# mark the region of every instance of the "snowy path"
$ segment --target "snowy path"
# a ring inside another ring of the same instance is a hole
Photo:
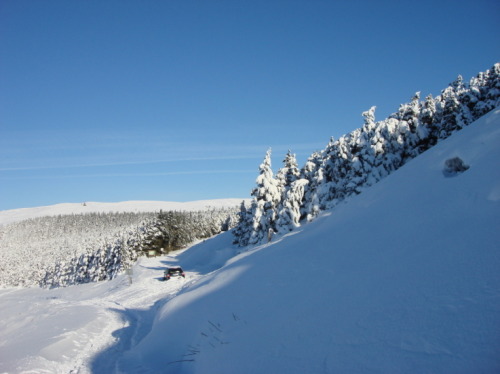
[[[16,373],[20,372],[39,373],[70,372],[74,373],[111,372],[118,356],[138,343],[150,330],[157,310],[178,293],[183,287],[196,281],[201,275],[194,272],[187,272],[186,279],[173,279],[167,282],[161,281],[161,277],[166,266],[176,264],[177,260],[175,256],[164,256],[155,258],[143,258],[134,266],[132,275],[124,274],[109,282],[49,290],[35,288],[27,289],[10,288],[0,290],[0,313],[2,317],[0,325],[0,373]]]
[[[0,373],[68,373],[79,374],[116,372],[115,366],[124,353],[133,348],[150,332],[157,315],[158,310],[188,287],[198,282],[206,275],[220,268],[235,254],[231,235],[220,235],[167,256],[152,258],[141,258],[134,266],[129,274],[122,274],[113,280],[55,289],[27,288],[5,288],[0,290]],[[162,281],[163,270],[171,265],[182,265],[187,277]]]

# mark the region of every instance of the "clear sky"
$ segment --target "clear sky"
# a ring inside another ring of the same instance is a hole
[[[162,0],[59,0],[1,0],[0,5],[0,210],[47,205],[66,202],[144,200],[186,201],[205,199],[249,197],[267,148],[273,149],[273,166],[276,172],[288,148],[295,152],[301,166],[313,151],[324,148],[331,136],[338,137],[363,125],[361,113],[376,104],[378,120],[384,118],[417,92],[436,95],[460,74],[467,80],[500,61],[500,2],[496,0],[405,1],[307,0]]]

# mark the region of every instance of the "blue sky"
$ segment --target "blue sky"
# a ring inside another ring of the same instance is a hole
[[[361,112],[376,104],[378,119],[383,119],[416,92],[436,95],[460,74],[467,80],[500,60],[500,4],[497,0],[451,1],[338,1],[214,0],[152,1],[106,0],[74,1],[2,0],[0,6],[0,210],[69,202],[143,200],[185,201],[249,196],[266,150],[273,148],[273,168],[278,169],[288,148],[297,154],[300,166],[312,152],[323,148],[331,136],[338,137],[362,125]]]

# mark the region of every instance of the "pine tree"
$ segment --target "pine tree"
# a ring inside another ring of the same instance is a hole
[[[273,172],[271,168],[271,148],[267,152],[263,162],[259,168],[259,175],[256,180],[257,186],[251,194],[254,198],[254,202],[252,205],[252,226],[249,240],[249,244],[255,244],[259,243],[265,238],[267,238],[270,232],[276,232],[277,207],[281,199],[277,181],[273,176]]]
[[[420,141],[420,151],[422,152],[426,150],[435,145],[438,139],[438,129],[436,125],[438,121],[436,117],[436,103],[432,95],[428,95],[425,99],[421,106],[421,109],[419,115],[419,119],[421,126],[426,129],[427,135],[428,136]]]
[[[318,192],[319,186],[324,182],[322,163],[322,155],[318,152],[314,152],[308,159],[301,171],[301,179],[304,179],[308,181],[307,185],[304,188],[304,197],[301,212],[301,218],[306,218],[309,222],[319,214],[320,209]]]
[[[234,230],[233,229],[233,234],[235,238],[232,244],[238,244],[241,246],[247,246],[250,234],[251,222],[251,215],[250,217],[251,208],[249,211],[246,206],[245,201],[241,201],[240,210],[238,214],[238,224]]]
[[[310,156],[304,167],[300,171],[300,178],[294,172],[292,179],[287,179],[289,167],[285,166],[278,173],[276,177],[279,204],[277,221],[274,200],[263,194],[265,180],[270,186],[269,172],[264,172],[261,164],[261,174],[258,179],[258,188],[252,193],[254,200],[247,216],[253,243],[264,238],[266,228],[287,230],[300,224],[300,220],[306,218],[311,221],[322,210],[332,208],[340,201],[351,195],[360,193],[363,188],[374,184],[435,144],[500,105],[500,63],[496,63],[492,68],[472,79],[468,84],[460,77],[434,99],[431,94],[421,101],[419,91],[414,95],[409,103],[402,104],[397,112],[382,121],[375,122],[375,106],[363,113],[364,123],[362,127],[336,140],[332,138],[325,149]]]
[[[307,185],[308,181],[304,179],[299,183],[298,182],[300,174],[295,154],[292,154],[289,149],[283,161],[284,165],[277,174],[277,179],[281,197],[280,203],[277,210],[278,212],[277,227],[278,231],[282,231],[287,232],[300,225],[302,200],[304,196],[304,187]]]
[[[458,76],[456,80],[448,87],[443,91],[439,98],[441,99],[439,103],[442,111],[442,117],[441,130],[439,138],[444,139],[448,137],[452,133],[462,128],[466,125],[463,120],[464,109],[460,101],[460,97],[466,89],[462,76]]]
[[[253,197],[249,210],[243,204],[240,208],[240,221],[237,227],[234,231],[235,238],[234,243],[240,246],[245,246],[251,244],[258,244],[271,233],[276,232],[277,207],[281,199],[280,194],[280,190],[277,179],[274,178],[271,166],[271,149],[269,149],[262,163],[259,167],[259,175],[256,180],[257,186],[252,190],[251,195]]]
[[[285,188],[290,187],[295,180],[299,179],[300,173],[296,159],[296,155],[292,153],[289,149],[283,161],[284,166],[278,173],[278,175],[283,174],[284,184]]]
[[[362,113],[362,115],[364,119],[363,132],[369,137],[373,136],[373,132],[375,128],[376,125],[375,120],[375,114],[376,106],[372,106],[369,110]]]
[[[300,171],[297,163],[295,154],[292,154],[289,149],[283,161],[283,166],[276,175],[276,180],[278,189],[280,196],[280,201],[277,210],[281,210],[283,203],[286,198],[286,195],[292,184],[296,180],[300,177]]]
[[[287,190],[279,213],[277,224],[278,231],[283,232],[287,232],[299,227],[302,214],[301,209],[303,202],[304,195],[308,180],[304,179],[298,179],[293,181],[291,185]]]

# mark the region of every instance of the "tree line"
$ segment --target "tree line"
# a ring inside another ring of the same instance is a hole
[[[300,226],[302,222],[314,219],[321,211],[330,209],[347,197],[358,194],[364,189],[376,183],[420,154],[500,105],[500,62],[490,69],[481,73],[467,82],[460,76],[436,97],[429,95],[422,100],[419,91],[414,95],[410,102],[400,105],[399,110],[380,122],[375,120],[375,106],[362,113],[365,122],[362,127],[337,139],[332,138],[324,149],[313,153],[302,168],[298,167],[295,155],[290,151],[285,155],[282,168],[274,175],[271,166],[271,150],[267,151],[264,160],[260,166],[255,188],[251,191],[252,201],[249,207],[242,203],[239,214],[240,222],[233,232],[235,238],[234,242],[240,246],[254,245],[271,239],[272,235],[288,232]]]
[[[27,286],[56,287],[111,279],[124,270],[132,266],[138,258],[153,249],[160,254],[185,247],[195,241],[209,237],[232,228],[237,224],[238,214],[238,207],[231,208],[215,208],[194,212],[179,211],[136,213],[90,213],[34,218],[14,223],[0,228],[0,286]]]

